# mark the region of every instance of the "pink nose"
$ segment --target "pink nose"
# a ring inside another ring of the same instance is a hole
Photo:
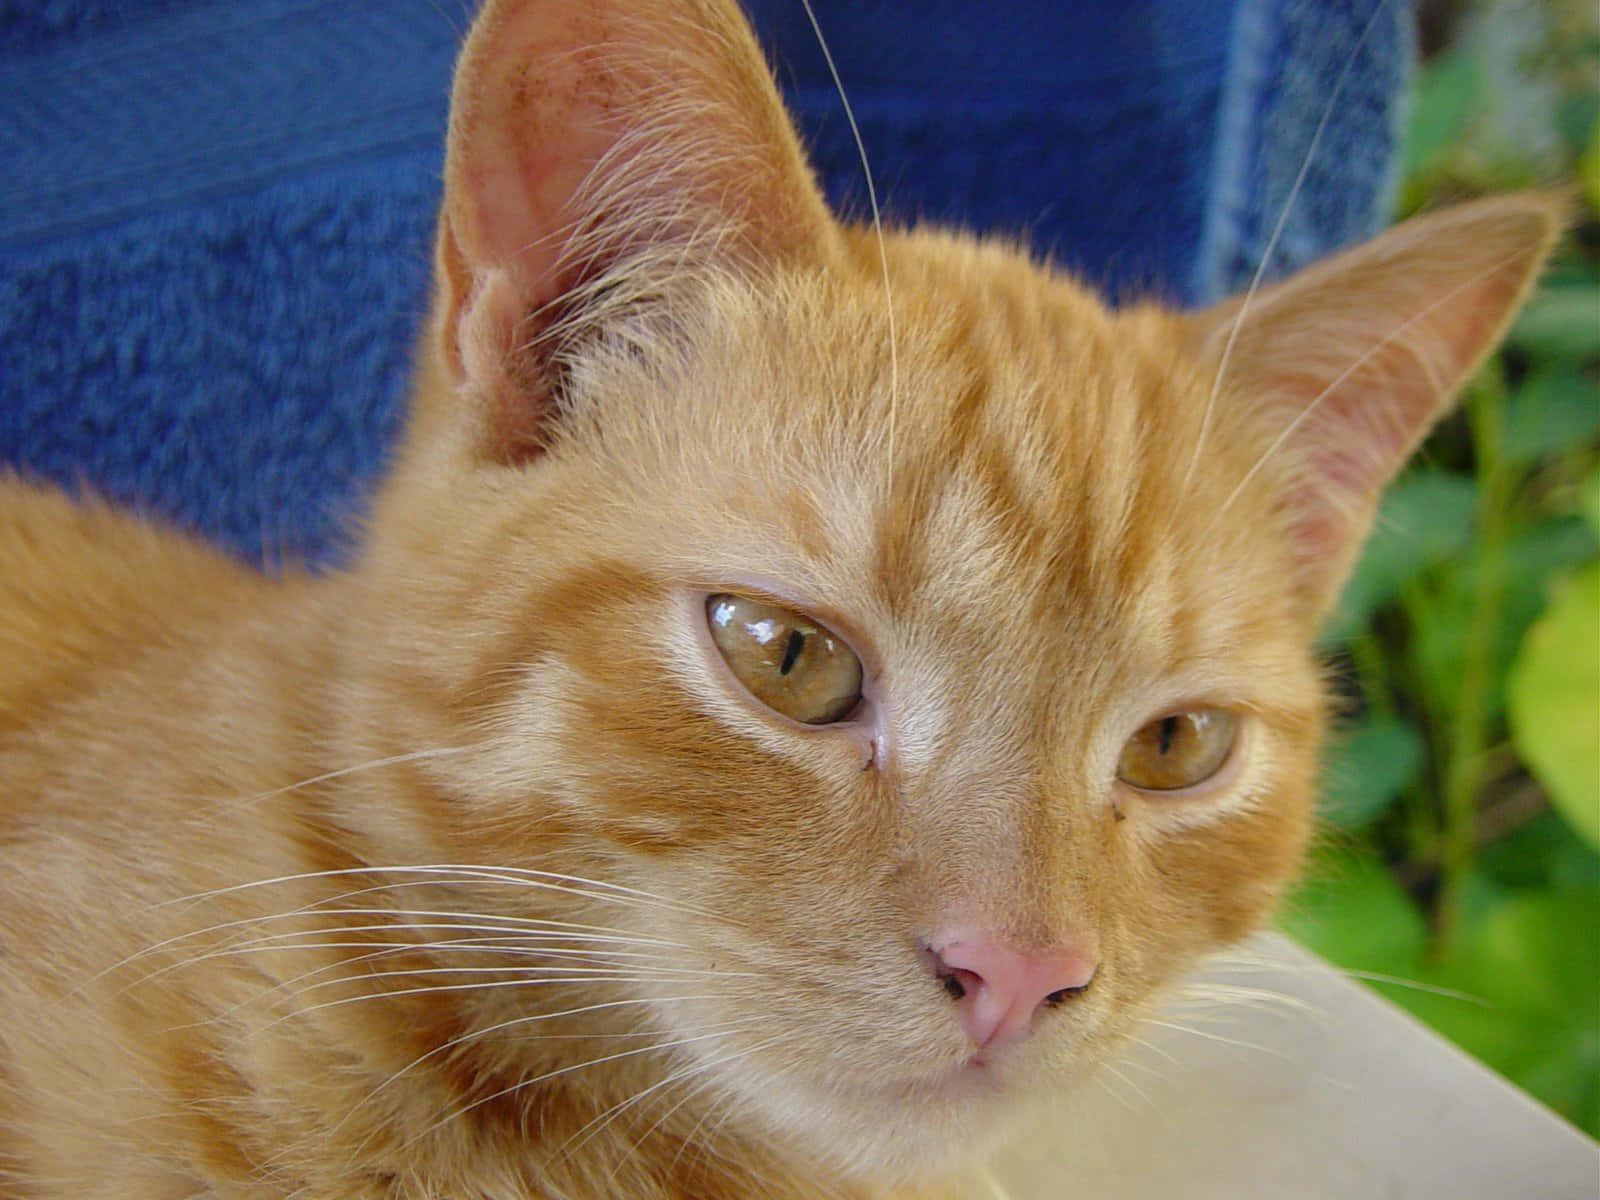
[[[1016,1041],[1028,1031],[1037,1012],[1086,989],[1095,972],[1095,962],[1075,950],[1054,951],[1041,955],[1026,955],[982,934],[952,931],[930,942],[936,972],[957,1004],[960,1022],[969,1039],[981,1049]]]

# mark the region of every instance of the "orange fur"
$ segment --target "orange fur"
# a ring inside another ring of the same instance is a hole
[[[0,1081],[0,1174],[6,1196],[491,1198],[908,1196],[947,1185],[1032,1099],[1068,1088],[1116,1050],[1164,984],[1260,924],[1308,838],[1322,702],[1310,643],[1364,532],[1377,493],[1510,318],[1560,223],[1560,202],[1535,194],[1487,201],[1406,227],[1252,298],[1192,317],[1141,306],[1113,314],[1082,288],[1006,247],[926,230],[874,236],[834,225],[820,202],[748,31],[725,0],[642,6],[500,0],[480,17],[459,69],[439,241],[439,287],[408,439],[352,568],[323,577],[264,578],[152,525],[15,482],[0,483]],[[737,590],[802,608],[853,644],[869,677],[870,718],[803,728],[760,708],[729,676],[704,637],[703,596]],[[954,913],[973,915],[1019,948],[1089,947],[1095,982],[981,1069],[918,945]],[[1115,780],[1119,747],[1148,720],[1201,704],[1234,710],[1245,729],[1226,772],[1187,795],[1141,794]]]

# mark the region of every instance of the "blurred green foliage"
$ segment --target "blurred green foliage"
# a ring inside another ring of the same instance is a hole
[[[1372,985],[1591,1133],[1600,1136],[1600,385],[1600,42],[1592,4],[1521,5],[1481,0],[1464,7],[1456,37],[1419,75],[1401,188],[1402,212],[1470,195],[1562,179],[1575,181],[1575,227],[1507,341],[1382,504],[1373,536],[1323,639],[1345,705],[1326,762],[1322,841],[1281,922],[1299,940]]]

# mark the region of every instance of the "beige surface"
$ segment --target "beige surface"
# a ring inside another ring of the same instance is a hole
[[[1190,1004],[1175,1004],[1171,1027],[1155,1026],[1143,1046],[997,1168],[995,1187],[974,1192],[1023,1200],[1085,1197],[1100,1200],[1280,1200],[1287,1198],[1495,1200],[1595,1200],[1600,1197],[1600,1146],[1372,993],[1328,968],[1281,938],[1268,937],[1251,946],[1263,962],[1252,968],[1213,968],[1199,976],[1190,992],[1250,987],[1290,999],[1201,1010]]]

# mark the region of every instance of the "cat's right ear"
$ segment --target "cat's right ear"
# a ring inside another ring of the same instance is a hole
[[[558,401],[553,364],[562,332],[575,326],[587,306],[652,295],[688,269],[711,265],[751,268],[777,260],[811,259],[829,253],[837,234],[753,37],[732,0],[490,0],[476,21],[459,58],[452,100],[437,258],[432,347],[444,395],[418,398],[421,405],[469,406],[480,453],[501,462],[525,461],[547,444]]]
[[[1234,497],[1262,470],[1280,482],[1276,505],[1294,556],[1292,582],[1313,621],[1331,608],[1371,523],[1380,493],[1503,334],[1530,288],[1564,223],[1568,206],[1562,193],[1523,192],[1467,203],[1407,222],[1275,285],[1184,320],[1191,343],[1214,373],[1219,407],[1231,413],[1232,434],[1257,455]]]

